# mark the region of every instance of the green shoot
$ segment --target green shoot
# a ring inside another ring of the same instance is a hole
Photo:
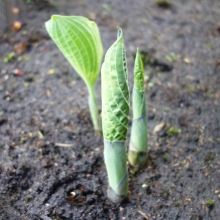
[[[133,119],[131,133],[128,157],[130,164],[135,167],[140,167],[144,165],[147,159],[148,139],[147,125],[146,110],[146,99],[145,95],[144,78],[144,72],[143,65],[139,49],[137,49],[136,57],[135,61],[134,70],[134,83],[132,99],[133,108]]]
[[[169,125],[166,126],[167,131],[167,135],[170,137],[178,135],[180,132],[181,131],[177,128],[173,127]]]
[[[209,199],[205,201],[205,204],[209,207],[213,207],[214,205],[214,200],[210,199]]]
[[[96,98],[95,91],[95,84],[99,74],[103,52],[103,50],[99,32],[97,25],[93,22],[84,17],[78,16],[67,16],[53,15],[49,21],[45,23],[47,31],[55,43],[66,58],[79,75],[84,81],[88,89],[89,97],[89,104],[91,116],[95,130],[101,133],[101,124],[99,118]]]
[[[126,144],[125,144],[129,118],[128,118],[130,106],[129,99],[129,92],[127,76],[127,68],[125,51],[122,30],[118,27],[118,38],[114,43],[108,50],[106,54],[104,62],[102,66],[101,72],[102,76],[102,118],[104,141],[104,157],[108,175],[108,179],[109,185],[107,194],[110,200],[116,203],[121,201],[127,196],[128,190],[128,173],[126,163],[127,159],[126,154]]]
[[[176,61],[176,54],[173,52],[169,53],[171,54],[166,55],[166,57],[165,57],[168,61],[172,62]]]
[[[167,154],[164,154],[163,157],[164,161],[168,161],[168,159],[169,159]]]
[[[111,12],[113,8],[113,5],[112,4],[108,5],[110,4],[104,4],[102,5],[105,10],[109,12]]]
[[[13,61],[14,59],[15,61],[16,54],[14,52],[10,52],[6,57],[5,56],[3,60],[5,64],[6,63]]]

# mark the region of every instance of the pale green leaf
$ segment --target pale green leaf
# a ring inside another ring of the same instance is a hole
[[[53,15],[49,21],[45,23],[47,31],[55,43],[76,71],[83,79],[87,85],[94,85],[96,81],[99,74],[103,52],[103,50],[99,32],[98,28],[95,22],[91,21],[86,18],[79,16],[67,16]]]
[[[129,98],[129,91],[127,77],[127,68],[125,51],[122,31],[123,30],[119,29],[119,34],[118,38],[112,46],[108,50],[106,54],[104,64],[103,62],[101,73],[102,71],[102,118],[104,139],[109,141],[118,140],[125,140],[128,126],[128,116],[130,107]]]

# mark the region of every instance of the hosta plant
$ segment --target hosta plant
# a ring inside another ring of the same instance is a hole
[[[98,28],[95,22],[91,21],[84,17],[78,16],[67,16],[53,15],[50,20],[45,23],[47,31],[57,46],[75,70],[84,81],[88,89],[89,95],[89,104],[91,116],[95,130],[101,131],[101,122],[99,118],[96,97],[94,87],[100,71],[102,57],[103,53],[103,49]]]
[[[134,68],[134,82],[132,98],[132,102],[133,118],[131,132],[129,149],[128,156],[129,161],[131,165],[138,168],[144,165],[146,161],[147,157],[148,141],[147,124],[146,109],[146,102],[144,82],[144,71],[139,49],[137,49]]]
[[[107,170],[109,184],[107,193],[110,200],[114,202],[119,202],[124,199],[127,195],[128,191],[128,173],[126,164],[127,160],[126,151],[126,143],[125,145],[127,131],[128,127],[128,118],[130,106],[129,99],[129,92],[127,76],[127,68],[125,51],[122,31],[119,27],[118,32],[118,38],[114,43],[108,50],[106,54],[104,62],[102,66],[101,72],[102,84],[102,119],[104,142],[104,157]]]

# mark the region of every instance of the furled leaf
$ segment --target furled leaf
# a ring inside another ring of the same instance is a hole
[[[134,84],[132,98],[133,108],[133,120],[140,117],[146,116],[146,102],[144,80],[144,70],[142,61],[139,48],[137,48],[137,50],[134,67]]]
[[[135,58],[134,71],[134,85],[136,88],[138,90],[143,93],[145,89],[144,86],[144,70],[142,61],[139,48],[137,48],[136,59]]]
[[[104,64],[103,62],[101,73],[102,71],[102,118],[104,139],[109,141],[122,140],[126,140],[126,136],[128,125],[128,116],[130,107],[129,100],[129,92],[127,78],[127,68],[125,51],[122,31],[120,28],[118,31],[119,35],[118,38],[112,46],[108,50],[106,54]]]
[[[46,28],[49,34],[63,54],[67,59],[79,75],[83,78],[87,85],[94,85],[97,79],[100,69],[103,50],[99,32],[98,28],[95,22],[91,21],[86,18],[78,16],[67,16],[53,15],[49,21],[44,24],[46,24]]]
[[[129,161],[132,166],[139,167],[143,166],[146,161],[147,157],[148,141],[147,120],[146,113],[147,113],[146,108],[146,99],[144,85],[144,71],[142,62],[139,49],[137,49],[136,57],[135,61],[134,70],[134,84],[132,97],[133,111],[133,118],[131,132],[130,142],[128,156]]]
[[[122,31],[119,27],[118,32],[118,38],[112,46],[108,50],[105,57],[101,72],[102,72],[102,117],[104,140],[104,153],[105,163],[108,175],[108,179],[109,185],[107,193],[110,200],[116,203],[121,201],[127,196],[128,188],[128,173],[126,164],[127,160],[126,151],[126,136],[128,124],[128,117],[130,105],[129,102],[129,93],[127,77],[127,68],[125,51]]]

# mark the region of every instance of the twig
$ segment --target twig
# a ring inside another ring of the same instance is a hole
[[[55,143],[55,146],[62,147],[71,147],[75,145],[73,144],[69,144],[59,143]]]
[[[138,206],[140,210],[137,211],[147,220],[150,220],[149,217],[144,214],[142,210],[140,204],[140,200],[139,202],[140,198],[138,195]]]
[[[142,211],[138,210],[138,211],[145,219],[150,220],[148,216],[145,215]]]

